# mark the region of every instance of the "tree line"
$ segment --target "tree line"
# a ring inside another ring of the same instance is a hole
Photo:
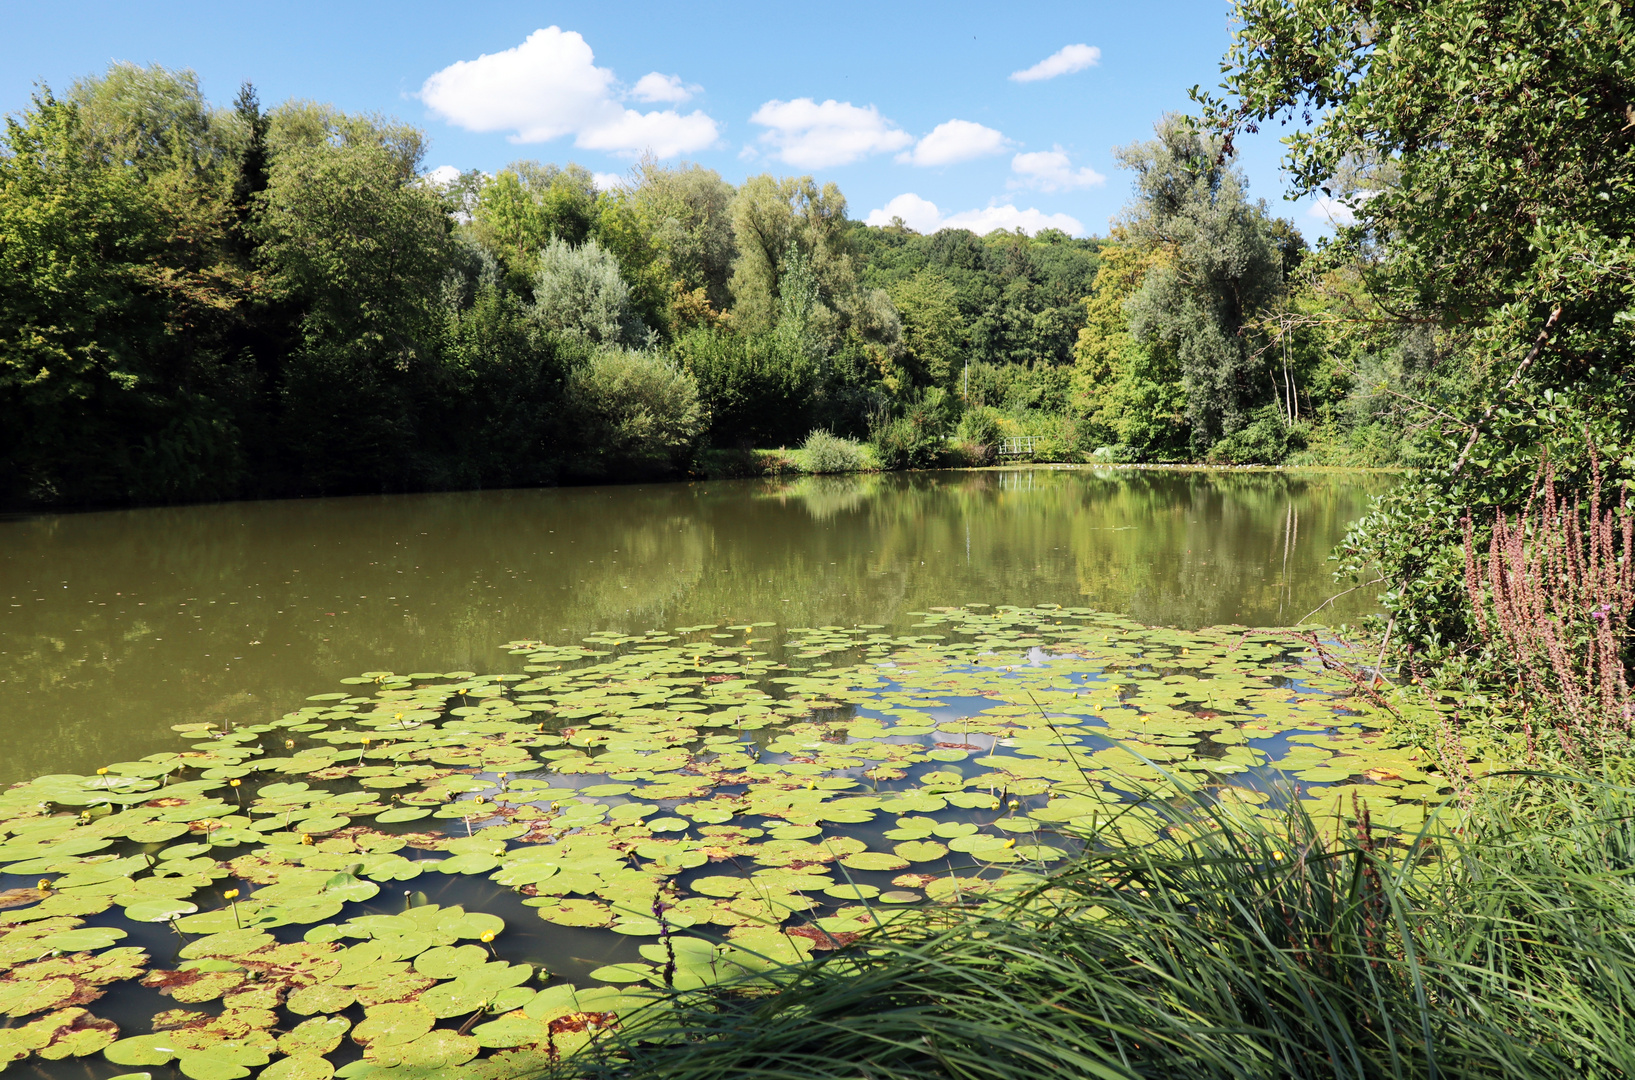
[[[427,138],[412,125],[300,100],[265,109],[247,84],[230,107],[212,106],[191,73],[118,63],[8,119],[0,148],[0,498],[7,506],[101,504],[530,484],[676,474],[720,467],[748,449],[800,445],[814,430],[869,443],[878,466],[983,463],[1004,435],[1039,435],[1039,453],[1062,460],[1279,462],[1286,460],[1393,462],[1409,452],[1388,391],[1415,378],[1425,352],[1412,331],[1338,332],[1302,315],[1360,304],[1362,285],[1344,269],[1311,273],[1299,231],[1252,199],[1220,140],[1184,117],[1164,117],[1154,139],[1122,150],[1136,196],[1109,238],[1076,239],[1058,231],[918,234],[899,223],[874,228],[851,218],[841,190],[808,177],[753,176],[735,187],[701,166],[641,160],[623,183],[602,191],[586,168],[528,162],[439,182],[422,172]]]

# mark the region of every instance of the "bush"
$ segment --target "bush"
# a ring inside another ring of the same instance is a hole
[[[710,442],[714,446],[740,445],[745,447],[789,444],[811,428],[813,404],[818,390],[818,367],[789,335],[770,333],[748,335],[703,328],[684,334],[674,345],[673,354],[697,381],[701,395],[712,407]]]
[[[622,277],[615,257],[591,239],[575,248],[554,236],[540,254],[539,267],[534,280],[534,318],[547,330],[599,344],[641,344],[647,332],[631,309],[630,289]]]
[[[810,432],[802,447],[804,470],[809,473],[819,474],[851,472],[859,471],[864,463],[862,446],[857,442],[837,436],[825,430],[820,429]]]
[[[617,468],[639,473],[672,471],[689,461],[708,421],[693,377],[662,355],[640,350],[606,349],[598,351],[570,375],[567,394],[568,415],[580,442],[577,457],[587,471],[601,476]]]
[[[1304,431],[1299,427],[1291,427],[1286,421],[1279,406],[1268,406],[1256,412],[1252,421],[1246,426],[1214,443],[1208,450],[1207,461],[1217,464],[1243,464],[1274,465],[1283,463],[1291,452],[1304,447]]]

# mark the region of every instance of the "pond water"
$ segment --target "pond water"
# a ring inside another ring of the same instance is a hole
[[[503,643],[521,637],[570,643],[595,630],[637,631],[697,623],[775,620],[783,626],[903,624],[912,609],[959,603],[1083,605],[1162,625],[1290,625],[1337,592],[1328,556],[1346,528],[1395,477],[1378,473],[1028,469],[279,501],[0,519],[0,785],[50,772],[81,771],[165,747],[176,722],[255,723],[275,718],[340,677],[365,670],[509,670]],[[1371,595],[1361,590],[1332,603],[1319,619],[1336,626],[1372,610]]]
[[[1026,886],[1112,818],[1133,844],[1194,824],[1157,803],[1184,784],[1247,813],[1274,813],[1291,798],[1334,814],[1336,784],[1361,796],[1384,829],[1416,829],[1446,784],[1395,729],[1411,705],[1368,699],[1317,660],[1318,640],[1246,629],[1291,625],[1332,597],[1327,553],[1388,476],[1035,469],[268,503],[25,518],[0,522],[0,781],[0,870],[0,1068],[48,1080],[144,1072],[154,1080],[507,1079],[532,1075],[613,1025],[639,1024],[662,987],[693,988],[813,954],[930,900],[971,901]],[[1322,608],[1331,625],[1369,610],[1354,593]]]

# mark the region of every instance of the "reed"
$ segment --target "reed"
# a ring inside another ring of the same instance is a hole
[[[1386,842],[1359,809],[1342,835],[1326,834],[1298,808],[1269,823],[1190,795],[1164,805],[1173,825],[1158,843],[1122,843],[1116,823],[1090,837],[1085,854],[1008,902],[938,909],[890,924],[845,949],[760,982],[674,994],[645,1025],[561,1066],[560,1075],[607,1080],[894,1078],[1254,1078],[1609,1077],[1635,1075],[1635,884],[1635,792],[1613,783],[1538,776],[1511,781],[1501,796],[1478,796],[1456,831]]]

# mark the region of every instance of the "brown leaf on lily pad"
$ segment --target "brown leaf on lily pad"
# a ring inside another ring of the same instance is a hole
[[[240,985],[245,981],[245,973],[240,971],[222,971],[210,972],[195,970],[174,971],[159,969],[151,972],[141,980],[141,984],[183,1003],[199,1003],[220,997],[224,992]]]
[[[834,932],[828,931],[814,924],[806,924],[783,929],[785,933],[793,936],[804,937],[813,942],[813,951],[822,951],[839,949],[854,943],[861,935],[855,932]]]
[[[0,909],[5,909],[25,906],[34,903],[51,895],[50,890],[33,888],[15,888],[7,890],[0,891]]]
[[[38,1025],[49,1032],[49,1042],[35,1052],[46,1060],[59,1060],[70,1057],[83,1057],[103,1049],[116,1039],[119,1031],[117,1024],[94,1016],[80,1008],[66,1008],[28,1026]]]
[[[210,1022],[212,1016],[206,1012],[182,1009],[170,1009],[159,1012],[152,1017],[150,1028],[154,1032],[159,1032],[201,1027]]]

